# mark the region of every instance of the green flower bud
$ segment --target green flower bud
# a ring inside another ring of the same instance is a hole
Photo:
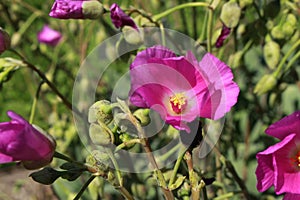
[[[288,23],[285,23],[283,26],[282,31],[285,36],[285,38],[289,38],[293,34],[295,30],[294,26]]]
[[[272,31],[271,29],[271,34],[273,38],[278,39],[282,39],[286,36],[285,35],[281,27],[277,25],[278,26],[273,27]]]
[[[297,18],[294,16],[296,15],[294,15],[290,13],[290,14],[287,15],[286,22],[287,23],[293,26],[297,26]]]
[[[271,74],[267,74],[263,76],[256,85],[254,89],[254,93],[259,94],[257,95],[261,95],[271,90],[276,86],[277,82],[276,77],[273,77],[275,76]]]
[[[91,19],[96,19],[100,17],[103,14],[104,10],[103,6],[99,1],[93,0],[91,1],[84,1],[82,4],[82,12],[84,16],[84,18]]]
[[[113,117],[112,109],[111,104],[109,101],[105,100],[100,100],[102,101],[98,101],[92,105],[89,109],[88,119],[89,123],[103,122],[104,124],[108,124],[112,121]]]
[[[239,1],[239,5],[242,9],[243,8],[247,6],[252,4],[253,2],[253,0],[241,0]]]
[[[98,124],[92,123],[90,126],[89,130],[89,134],[91,139],[94,144],[99,145],[106,145],[113,144],[114,142],[114,136],[110,129],[104,124],[102,123]]]
[[[129,44],[138,45],[139,45],[143,43],[143,35],[142,30],[139,30],[134,28],[130,26],[125,26],[122,28],[122,32],[124,37],[127,43],[128,42]]]
[[[150,111],[149,109],[139,109],[137,110],[132,114],[139,120],[139,121],[142,126],[145,126],[149,124],[151,120],[149,115]]]
[[[279,61],[280,57],[280,45],[273,41],[270,41],[266,43],[263,49],[264,57],[265,60],[267,64],[270,69],[275,69]]]
[[[232,69],[238,68],[241,65],[242,61],[241,63],[243,56],[243,51],[237,51],[239,52],[234,53],[236,54],[230,55],[228,65],[229,63],[229,67],[230,65]]]
[[[241,13],[241,9],[237,3],[235,2],[230,1],[225,3],[222,8],[220,17],[223,22],[228,28],[232,28],[236,27],[239,21],[239,20]]]

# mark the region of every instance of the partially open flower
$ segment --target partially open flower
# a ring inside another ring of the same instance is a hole
[[[231,70],[228,66],[210,53],[205,54],[200,62],[197,61],[194,55],[189,51],[186,56],[176,56],[174,52],[162,46],[156,46],[139,52],[130,67],[131,85],[131,89],[129,94],[131,103],[139,107],[150,108],[158,112],[162,118],[167,123],[175,127],[176,129],[190,131],[186,123],[190,122],[199,117],[214,119],[219,119],[225,115],[237,101],[239,89],[236,83],[232,81],[233,77]]]
[[[49,14],[50,17],[62,19],[94,19],[98,18],[102,15],[104,11],[103,6],[99,1],[94,0],[88,1],[90,0],[56,0],[53,5],[50,13]]]
[[[44,166],[50,163],[52,160],[56,146],[54,140],[48,136],[42,133],[42,131],[33,126],[20,116],[15,113],[9,110],[7,113],[12,120],[9,122],[4,122],[0,123],[0,164],[5,163],[17,161],[21,161],[26,169],[36,169]]]
[[[217,38],[216,44],[215,44],[217,48],[218,48],[222,47],[224,42],[230,34],[231,30],[232,29],[228,27],[224,24],[223,24],[220,36]]]
[[[44,25],[44,26],[40,32],[38,32],[37,36],[38,40],[40,43],[44,43],[51,46],[56,46],[58,44],[62,37],[61,33],[55,30],[51,29],[48,25]]]
[[[5,51],[10,48],[10,43],[11,41],[9,36],[7,32],[5,32],[0,26],[0,55]]]
[[[271,125],[265,132],[270,135],[280,139],[281,141],[256,155],[258,161],[258,165],[256,170],[257,182],[257,189],[261,192],[265,191],[273,185],[276,193],[277,194],[286,193],[284,200],[293,199],[298,199],[300,195],[300,187],[296,184],[300,182],[300,110],[290,115]]]
[[[110,9],[111,15],[111,19],[113,23],[116,28],[121,28],[125,26],[130,26],[135,29],[137,29],[137,27],[135,23],[132,19],[131,17],[124,13],[122,9],[120,8],[118,4],[115,3],[111,5]]]

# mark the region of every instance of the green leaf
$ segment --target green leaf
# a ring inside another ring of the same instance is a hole
[[[63,172],[61,172],[57,171],[50,167],[45,167],[45,168],[39,171],[34,172],[29,175],[35,181],[42,184],[49,185],[56,181],[56,179],[57,179],[61,176]]]
[[[5,58],[0,58],[0,88],[1,88],[3,83],[8,81],[12,76],[15,71],[21,67],[27,66],[26,65],[26,64],[19,60],[13,58],[7,57]]]

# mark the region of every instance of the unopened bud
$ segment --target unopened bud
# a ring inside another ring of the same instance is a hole
[[[98,124],[92,123],[90,126],[89,130],[89,134],[91,139],[94,144],[99,145],[106,145],[113,144],[114,142],[114,136],[110,129],[104,124],[102,123]]]
[[[102,101],[98,101],[92,105],[89,109],[88,119],[89,123],[103,122],[104,124],[108,124],[112,121],[113,117],[111,104],[109,101],[105,100],[100,100]]]
[[[139,121],[141,125],[141,126],[145,126],[149,124],[151,120],[149,114],[150,110],[148,109],[140,109],[136,110],[133,114]]]
[[[96,0],[92,1],[84,1],[82,5],[82,12],[84,16],[84,18],[89,19],[96,19],[100,17],[103,13],[104,11],[103,6],[99,1],[95,1]]]
[[[285,35],[281,27],[277,25],[278,26],[273,27],[272,31],[271,29],[271,34],[274,39],[282,39],[286,36]]]
[[[241,13],[241,9],[237,3],[235,2],[230,2],[232,1],[225,3],[222,8],[220,17],[222,21],[228,28],[232,28],[236,27],[239,21],[239,20]]]
[[[142,30],[140,30],[130,26],[125,26],[122,28],[122,32],[127,43],[128,42],[129,44],[138,45],[143,43],[143,34]]]
[[[265,60],[267,64],[270,69],[274,69],[277,65],[279,61],[280,57],[280,47],[277,43],[273,41],[270,41],[266,43],[263,49],[264,57]]]
[[[9,49],[10,47],[11,42],[10,38],[8,34],[5,30],[0,27],[0,55],[5,51]]]
[[[273,89],[276,85],[277,81],[275,76],[271,74],[267,74],[263,76],[256,85],[254,89],[254,93],[259,94],[257,95],[261,95]]]

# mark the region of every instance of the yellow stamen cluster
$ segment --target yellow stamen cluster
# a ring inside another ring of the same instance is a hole
[[[171,105],[173,111],[178,114],[182,113],[182,111],[186,108],[187,104],[187,100],[186,96],[182,93],[178,93],[174,95],[175,96],[170,97],[170,101]]]

